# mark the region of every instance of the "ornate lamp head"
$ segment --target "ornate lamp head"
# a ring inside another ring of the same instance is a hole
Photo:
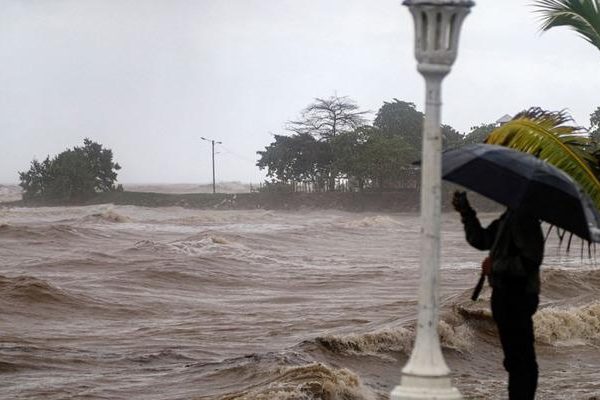
[[[462,24],[475,2],[468,0],[406,0],[402,3],[410,8],[415,24],[415,55],[418,62],[418,70],[423,74],[435,74],[443,76],[449,72],[457,56],[459,35]]]

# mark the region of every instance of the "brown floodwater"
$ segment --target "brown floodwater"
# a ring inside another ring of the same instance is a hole
[[[412,345],[419,271],[419,217],[413,214],[350,213],[335,211],[229,211],[103,205],[86,207],[0,209],[0,399],[290,399],[356,400],[385,399],[398,381]],[[544,264],[541,306],[535,320],[540,376],[539,399],[593,399],[600,395],[600,269],[575,240],[569,254],[550,238]],[[443,308],[439,329],[445,355],[455,383],[467,399],[504,399],[506,375],[501,366],[502,355],[489,310],[489,290],[475,304],[468,299],[484,254],[470,248],[464,241],[461,223],[454,214],[444,214],[441,291]],[[489,222],[493,215],[482,215]]]

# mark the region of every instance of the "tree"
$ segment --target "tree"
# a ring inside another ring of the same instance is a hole
[[[384,102],[383,106],[378,110],[376,117],[373,123],[375,127],[379,128],[383,135],[390,137],[395,136],[401,137],[413,153],[413,161],[420,158],[420,151],[422,144],[422,133],[424,118],[424,114],[416,110],[415,104],[398,100],[395,97],[392,102]]]
[[[364,162],[366,166],[366,174],[376,186],[377,188],[382,189],[395,186],[403,172],[410,164],[413,160],[414,155],[412,149],[408,146],[403,137],[397,136],[388,136],[375,129],[365,143],[363,152]]]
[[[94,178],[95,182],[95,190],[101,192],[106,192],[114,189],[114,183],[117,178],[116,170],[120,170],[120,166],[112,161],[113,157],[112,149],[103,149],[101,145],[86,138],[84,141],[84,146],[81,150]]]
[[[288,123],[288,128],[294,132],[292,136],[275,135],[275,141],[262,151],[256,152],[260,157],[256,165],[261,169],[268,169],[267,177],[282,183],[309,181],[322,187],[326,181],[328,189],[333,189],[338,178],[344,178],[356,183],[361,190],[367,186],[376,186],[381,189],[399,186],[398,182],[408,169],[414,168],[411,163],[421,158],[420,150],[422,138],[423,114],[416,109],[414,104],[395,99],[391,102],[385,102],[378,112],[374,126],[366,126],[363,114],[354,103],[345,98],[333,97],[325,100],[319,98],[302,112],[302,120]],[[443,146],[456,147],[462,143],[463,137],[459,132],[447,125],[442,125]]]
[[[339,97],[335,95],[328,98],[316,98],[314,102],[308,105],[301,113],[301,118],[296,121],[289,121],[287,124],[287,129],[299,136],[310,135],[319,141],[327,143],[339,135],[348,132],[366,124],[366,120],[364,116],[369,112],[365,111],[359,111],[359,108],[353,100],[347,97]],[[332,190],[335,186],[335,181],[339,173],[335,168],[331,159],[329,165],[325,165],[321,163],[327,158],[322,156],[325,154],[321,151],[322,158],[319,163],[319,179],[321,180],[324,174],[327,176],[328,186]]]
[[[365,144],[373,128],[369,126],[364,126],[353,131],[344,133],[337,136],[330,141],[333,154],[333,168],[346,179],[356,181],[358,188],[362,191],[368,178],[368,161],[365,156],[364,152]]]
[[[598,107],[590,116],[590,125],[589,132],[592,139],[596,144],[597,147],[600,147],[600,107]]]
[[[365,111],[359,111],[359,108],[353,100],[345,96],[341,98],[335,95],[328,98],[316,98],[314,102],[308,105],[301,113],[301,118],[296,121],[289,121],[286,129],[297,134],[309,134],[320,140],[329,140],[342,133],[351,131],[365,124],[366,120],[364,116],[369,112]]]
[[[23,199],[60,200],[81,200],[96,193],[117,190],[114,184],[117,178],[117,172],[121,167],[113,161],[112,149],[103,149],[101,145],[88,139],[84,139],[84,146],[66,150],[51,159],[49,156],[41,163],[34,159],[29,170],[25,172],[19,172],[20,184],[24,192]]]
[[[540,18],[542,23],[541,30],[546,31],[556,27],[565,26],[575,30],[578,34],[600,51],[600,0],[538,0],[534,4],[537,8],[536,12],[542,16]]]
[[[443,149],[448,149],[460,147],[464,142],[464,136],[459,132],[452,127],[448,125],[442,125],[441,127],[442,141],[442,145]]]
[[[496,128],[496,124],[490,123],[482,123],[482,124],[474,126],[470,128],[470,132],[464,137],[464,143],[466,144],[483,143],[486,139],[489,134]]]
[[[274,136],[275,140],[262,151],[256,152],[261,158],[256,162],[260,170],[267,168],[267,176],[283,183],[287,183],[290,181],[301,181],[318,183],[322,181],[328,170],[332,162],[331,146],[326,142],[319,142],[311,135],[306,133],[291,136],[279,135]]]
[[[26,199],[37,197],[46,197],[49,188],[51,160],[48,156],[42,163],[34,159],[31,163],[30,169],[26,172],[19,172],[20,180],[21,181],[20,186],[24,189],[23,198]]]
[[[379,109],[375,119],[373,125],[379,129],[383,135],[390,137],[399,136],[410,151],[409,158],[413,161],[421,159],[422,135],[424,119],[424,114],[417,110],[414,103],[401,101],[395,98],[390,102],[384,102],[383,106]],[[463,136],[456,130],[448,125],[442,125],[441,130],[443,148],[452,148],[460,146],[463,141]]]
[[[357,130],[340,135],[331,141],[334,157],[335,168],[346,178],[358,185],[359,190],[363,190],[368,185],[382,189],[396,186],[399,179],[411,161],[412,154],[409,147],[401,137],[384,135],[377,127],[362,127]]]

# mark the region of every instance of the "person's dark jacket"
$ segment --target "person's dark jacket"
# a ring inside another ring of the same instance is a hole
[[[522,212],[511,210],[507,211],[498,219],[492,222],[487,228],[483,228],[474,211],[462,213],[462,218],[468,243],[479,250],[490,250],[490,257],[492,261],[492,270],[489,278],[491,286],[496,289],[518,289],[530,293],[539,293],[540,287],[539,269],[543,258],[544,240],[540,222],[537,218]]]

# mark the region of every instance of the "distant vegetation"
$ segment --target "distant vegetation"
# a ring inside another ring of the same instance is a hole
[[[259,159],[256,165],[261,169],[266,169],[269,180],[265,187],[271,190],[291,190],[308,185],[314,191],[346,190],[361,191],[366,190],[375,191],[390,190],[419,184],[405,180],[418,180],[418,168],[415,164],[420,158],[424,114],[417,110],[414,103],[394,99],[383,104],[376,114],[372,124],[367,123],[365,116],[368,112],[361,111],[354,101],[347,97],[332,96],[328,98],[317,98],[302,111],[298,120],[288,122],[286,129],[290,134],[274,135],[275,140],[262,151],[258,151]],[[493,123],[484,123],[472,128],[465,136],[449,125],[442,125],[443,148],[453,148],[468,143],[481,142],[497,125]]]
[[[288,122],[286,128],[291,135],[275,135],[275,141],[258,153],[259,157],[257,165],[260,169],[266,169],[271,185],[279,188],[286,185],[309,184],[316,190],[336,190],[341,179],[352,190],[383,190],[395,188],[408,171],[415,171],[414,162],[420,159],[421,136],[424,114],[416,110],[414,104],[396,99],[384,103],[377,113],[372,125],[368,124],[365,118],[366,111],[361,111],[354,101],[347,97],[332,96],[328,98],[317,98],[302,111],[298,120]],[[462,134],[445,124],[442,128],[444,147],[454,147],[463,142]]]
[[[415,104],[396,99],[384,103],[378,111],[372,124],[366,122],[365,115],[351,98],[334,96],[327,98],[317,98],[302,111],[298,120],[288,122],[286,129],[290,134],[274,135],[274,141],[262,151],[258,151],[259,159],[256,165],[261,169],[266,169],[268,180],[262,189],[272,191],[331,191],[338,190],[361,191],[384,191],[418,186],[419,174],[418,163],[420,159],[424,114],[416,109]],[[471,128],[469,132],[462,134],[449,125],[442,125],[442,145],[444,149],[460,147],[467,144],[487,142],[510,146],[520,150],[531,147],[531,140],[547,142],[565,141],[567,146],[578,147],[574,151],[579,153],[583,150],[588,160],[596,160],[600,154],[597,150],[600,137],[600,106],[590,117],[590,128],[570,127],[565,125],[571,118],[565,113],[550,113],[535,107],[517,114],[515,118],[504,123],[482,123]],[[524,136],[531,139],[525,147],[515,145],[511,138]],[[505,140],[491,133],[503,131]],[[545,118],[535,118],[540,112]],[[560,121],[549,121],[559,116]]]
[[[23,190],[23,200],[31,200],[81,201],[101,192],[106,192],[122,190],[121,186],[115,186],[118,171],[121,167],[113,161],[112,150],[103,148],[101,144],[85,139],[84,146],[66,150],[51,159],[49,155],[42,163],[34,159],[29,170],[25,172],[19,172],[20,184]]]
[[[418,168],[414,162],[419,160],[424,116],[412,103],[396,99],[384,103],[378,111],[372,124],[366,122],[365,115],[351,98],[333,96],[328,98],[317,98],[302,111],[298,120],[289,122],[286,127],[288,134],[275,135],[275,140],[262,151],[258,151],[259,159],[256,165],[261,169],[266,169],[269,180],[264,187],[268,190],[293,191],[297,188],[308,188],[315,191],[348,190],[354,191],[375,190],[379,191],[407,187],[405,180],[418,178]],[[484,142],[497,144],[532,153],[566,171],[585,188],[600,208],[600,106],[591,114],[589,128],[568,125],[574,121],[564,112],[551,112],[534,107],[517,113],[516,117],[502,124],[491,122],[479,123],[463,135],[449,125],[442,125],[443,148],[454,148],[467,144]],[[532,2],[541,20],[541,29],[545,31],[557,27],[569,27],[600,51],[600,0],[540,0]]]

